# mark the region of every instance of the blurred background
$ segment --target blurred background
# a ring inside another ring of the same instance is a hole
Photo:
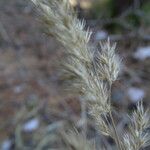
[[[62,92],[64,87],[62,85],[63,79],[60,74],[58,64],[63,54],[63,47],[55,39],[44,34],[44,29],[39,19],[35,8],[29,0],[0,0],[0,142],[1,150],[24,150],[37,149],[46,150],[51,148],[60,149],[59,145],[63,144],[61,138],[58,138],[58,131],[75,125],[79,130],[83,123],[80,114],[81,107],[79,98]],[[135,103],[143,99],[145,107],[149,107],[150,89],[150,0],[70,0],[71,4],[76,9],[79,18],[84,18],[93,33],[91,41],[97,45],[101,41],[106,40],[109,36],[112,41],[117,42],[117,51],[123,60],[122,69],[119,79],[114,85],[112,95],[112,102],[123,119],[125,112],[130,113],[135,107]],[[94,125],[89,123],[88,126],[88,135],[90,139],[95,138],[100,139],[101,137],[95,130]],[[125,119],[117,126],[120,130],[125,127],[127,121]],[[110,143],[113,145],[112,139],[103,140],[104,144]]]

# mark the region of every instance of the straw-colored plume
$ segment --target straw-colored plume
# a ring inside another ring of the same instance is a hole
[[[120,60],[119,56],[115,53],[116,49],[116,45],[111,43],[109,39],[105,43],[100,43],[101,47],[99,51],[90,42],[91,33],[88,28],[86,31],[85,21],[80,21],[77,17],[74,11],[70,5],[68,0],[30,0],[35,4],[39,11],[43,22],[46,28],[47,35],[51,35],[57,39],[65,48],[67,56],[66,61],[64,63],[65,69],[68,75],[73,76],[72,86],[77,89],[78,92],[84,101],[89,104],[90,112],[96,122],[99,131],[103,134],[107,136],[111,136],[114,140],[116,144],[118,150],[138,150],[142,147],[145,147],[150,144],[149,140],[150,140],[149,134],[146,131],[149,125],[148,112],[145,112],[142,104],[138,104],[137,111],[134,111],[131,121],[132,122],[129,128],[130,132],[126,134],[121,138],[119,138],[115,122],[112,113],[113,109],[111,106],[111,87],[113,83],[117,79],[120,69]],[[72,145],[74,149],[81,150],[93,150],[87,141],[83,138],[77,134],[69,133],[66,137],[67,142]]]

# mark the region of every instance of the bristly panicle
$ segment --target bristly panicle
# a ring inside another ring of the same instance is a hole
[[[84,101],[89,104],[90,109],[90,113],[93,117],[97,125],[98,129],[103,134],[107,136],[111,136],[115,141],[118,150],[138,150],[142,147],[145,147],[150,144],[150,137],[146,130],[149,125],[148,112],[144,110],[143,105],[138,103],[137,110],[133,114],[129,128],[129,133],[127,133],[121,138],[119,138],[117,131],[115,122],[112,115],[113,108],[111,106],[111,87],[113,83],[117,78],[120,70],[120,66],[121,62],[119,56],[115,52],[116,48],[116,44],[111,44],[109,38],[105,43],[100,43],[101,49],[97,51],[97,48],[90,44],[89,45],[91,34],[92,34],[89,29],[85,30],[85,21],[80,21],[77,17],[74,11],[70,5],[68,0],[31,0],[37,7],[41,15],[41,18],[46,28],[47,35],[51,35],[57,39],[65,48],[67,56],[66,61],[64,63],[64,67],[68,76],[73,77],[73,81],[71,83],[73,88],[76,89]],[[66,135],[66,141],[74,147],[72,148],[79,150],[84,149],[89,150],[91,146],[87,143],[85,138],[85,136],[83,140],[78,134],[71,134]]]
[[[135,110],[130,118],[131,120],[131,124],[129,126],[129,132],[124,135],[124,147],[126,147],[126,149],[133,150],[140,150],[138,149],[146,147],[150,145],[150,133],[148,129],[150,127],[150,123],[149,114],[148,110],[144,110],[142,102],[139,102],[137,105],[137,110]]]
[[[100,76],[101,80],[111,82],[109,83],[113,83],[117,78],[120,71],[120,67],[121,61],[119,57],[116,53],[115,51],[116,49],[116,44],[113,44],[111,45],[109,38],[106,42],[102,43],[102,42],[100,43],[101,49],[96,54],[96,68],[97,66],[98,75]]]
[[[93,142],[86,141],[88,140],[81,134],[77,131],[76,130],[74,131],[70,131],[67,133],[68,132],[62,133],[63,139],[66,144],[68,149],[71,150],[96,150],[95,145]],[[100,150],[102,150],[101,148]]]

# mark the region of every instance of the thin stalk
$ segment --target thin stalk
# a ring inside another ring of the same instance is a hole
[[[109,115],[112,122],[112,126],[115,134],[115,139],[118,150],[122,150],[122,149],[119,138],[116,127],[115,126],[114,120],[111,112],[109,112]]]
[[[119,138],[116,127],[112,114],[111,110],[109,113],[109,114],[112,124],[112,125],[114,132],[115,136],[115,140],[118,150],[122,150],[122,149]],[[109,97],[108,102],[111,103],[111,85],[113,84],[109,83]]]
[[[81,107],[81,120],[83,121],[82,132],[83,135],[86,140],[87,126],[87,120],[86,107],[86,102],[81,98],[80,97]]]

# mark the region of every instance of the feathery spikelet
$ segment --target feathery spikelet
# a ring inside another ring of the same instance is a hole
[[[85,22],[83,21],[79,21],[76,16],[68,1],[66,0],[60,0],[44,1],[34,0],[34,4],[38,7],[39,11],[40,11],[41,17],[45,25],[47,30],[46,32],[51,35],[52,35],[59,41],[63,44],[66,49],[67,52],[66,52],[69,57],[64,65],[68,71],[68,74],[71,73],[81,81],[86,82],[89,75],[87,71],[87,68],[91,66],[92,60],[93,57],[91,52],[90,51],[90,47],[88,43],[90,39],[91,33],[90,31],[84,31],[85,26]]]
[[[101,51],[96,55],[96,64],[98,72],[98,73],[100,76],[101,80],[105,81],[105,80],[111,83],[113,83],[117,78],[120,71],[120,59],[118,55],[117,56],[115,52],[116,46],[116,44],[111,45],[110,42],[109,38],[108,41],[104,43],[100,43],[101,47]]]
[[[63,133],[62,136],[63,134],[63,138],[66,144],[67,144],[67,148],[71,150],[96,150],[94,144],[94,143],[87,141],[87,139],[79,133],[77,132],[79,131],[71,131],[67,133]]]
[[[146,147],[150,145],[150,134],[148,130],[148,129],[150,125],[150,121],[149,117],[148,110],[144,111],[143,105],[142,102],[139,102],[137,105],[137,110],[134,111],[132,117],[129,119],[131,119],[131,123],[129,127],[129,133],[126,133],[124,136],[124,147],[126,147],[126,149],[133,150],[140,150],[138,149]]]

